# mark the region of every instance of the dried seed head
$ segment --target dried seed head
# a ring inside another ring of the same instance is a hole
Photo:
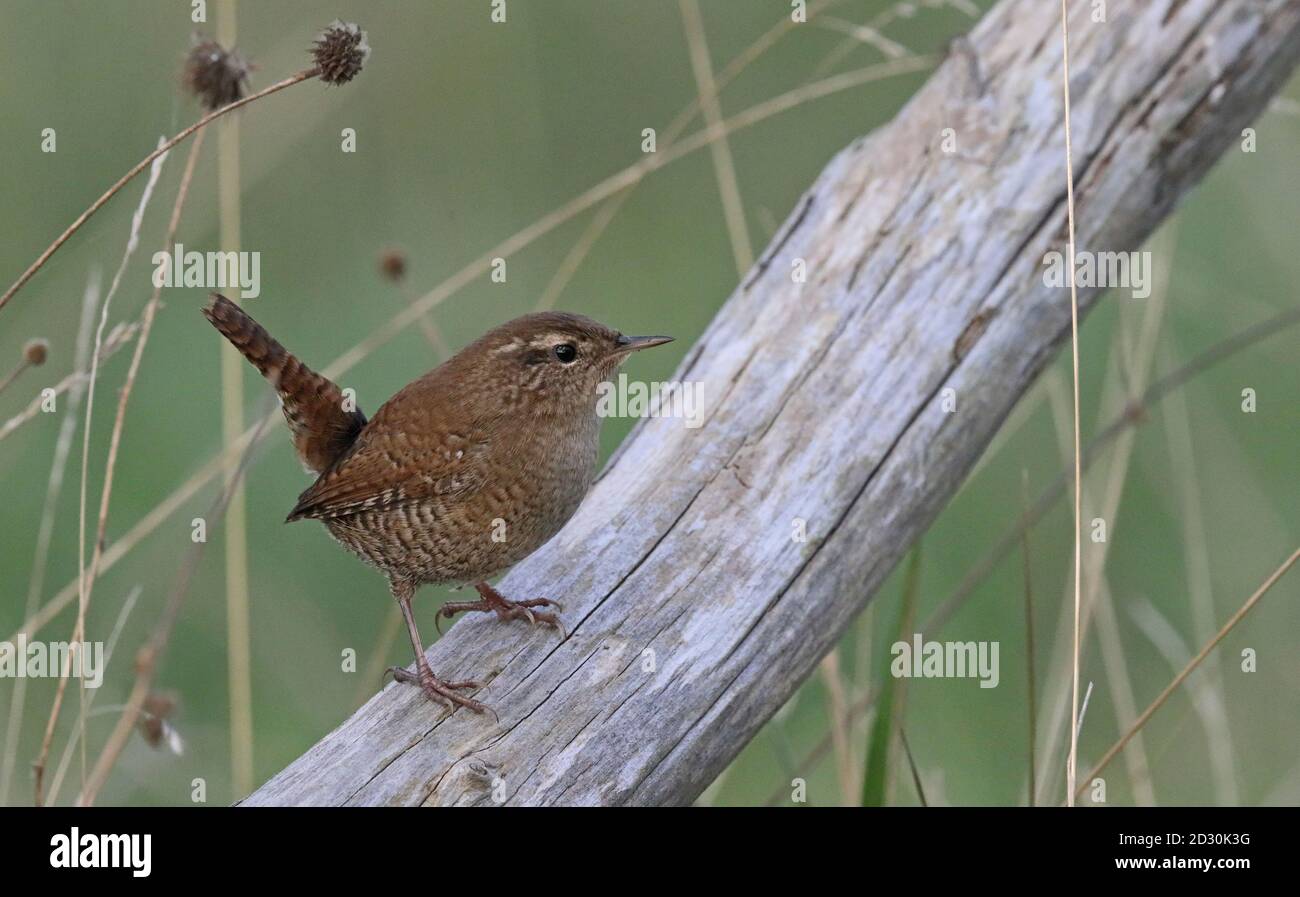
[[[183,85],[199,99],[204,108],[211,111],[221,108],[242,98],[248,85],[248,77],[251,67],[235,50],[227,50],[215,41],[203,39],[196,35],[194,44],[187,57],[183,77]]]
[[[33,366],[40,366],[47,360],[49,344],[45,339],[38,338],[28,341],[23,348],[23,357],[26,363]]]
[[[169,721],[178,704],[178,697],[175,692],[155,692],[148,694],[142,704],[138,725],[142,736],[151,747],[160,748],[165,741],[173,753],[181,753],[179,735]]]
[[[355,24],[335,20],[318,37],[311,52],[321,80],[331,84],[343,84],[349,82],[360,73],[370,54],[366,33]]]
[[[405,277],[407,262],[405,253],[400,248],[390,248],[381,253],[379,259],[379,270],[384,277],[395,282],[400,281]]]

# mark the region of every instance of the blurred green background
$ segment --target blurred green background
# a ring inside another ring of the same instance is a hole
[[[696,94],[679,6],[669,0],[509,0],[506,25],[491,23],[489,2],[240,2],[237,47],[256,64],[254,89],[304,67],[313,35],[336,16],[361,23],[375,52],[357,81],[335,89],[312,81],[247,107],[240,115],[243,248],[262,253],[262,293],[249,310],[306,362],[321,368],[443,279],[597,182],[639,160],[642,128],[663,128]],[[1130,447],[1105,451],[1086,478],[1090,519],[1108,487],[1119,487],[1104,572],[1115,611],[1108,654],[1093,628],[1083,678],[1095,683],[1081,739],[1081,775],[1118,736],[1127,703],[1143,709],[1185,660],[1297,544],[1298,331],[1284,330],[1196,377],[1145,416]],[[183,0],[106,2],[0,2],[1,279],[8,284],[98,194],[151,148],[197,116],[176,80],[195,25]],[[280,523],[307,480],[278,419],[248,473],[255,782],[264,781],[337,724],[381,684],[340,671],[340,651],[355,648],[360,671],[411,660],[402,635],[376,658],[392,607],[382,578],[334,545],[320,526]],[[1149,779],[1118,759],[1107,772],[1108,802],[1288,804],[1300,801],[1300,579],[1293,571],[1220,646],[1218,668],[1199,671],[1143,731]],[[1258,153],[1230,151],[1148,246],[1171,272],[1147,363],[1159,378],[1228,336],[1295,304],[1300,88],[1294,83],[1257,123]],[[666,379],[738,281],[708,150],[677,160],[640,183],[559,294],[558,307],[589,314],[627,332],[673,332],[680,340],[627,366],[631,377]],[[895,702],[930,803],[1025,803],[1027,710],[1022,557],[1017,548],[934,638],[1001,642],[1001,685],[985,691],[969,680],[912,680]],[[806,778],[810,805],[858,801],[872,712],[848,720],[835,708],[858,703],[882,682],[900,616],[903,563],[838,650],[700,800],[712,804],[789,803],[792,778]],[[219,340],[197,313],[204,291],[168,290],[130,405],[108,529],[110,545],[213,457],[220,444]],[[232,801],[222,531],[215,525],[158,679],[181,697],[174,723],[186,746],[180,757],[131,739],[101,803],[190,804],[192,779],[206,779],[210,804]],[[1022,472],[1034,497],[1060,473],[1068,423],[1068,351],[1023,401],[974,475],[922,541],[915,613],[923,621],[1022,513]],[[771,44],[720,95],[727,116],[819,79],[902,55],[940,53],[989,1],[902,4],[845,0]],[[889,77],[800,105],[730,137],[751,242],[759,250],[830,157],[852,139],[890,120],[929,70]],[[0,394],[0,421],[68,373],[86,279],[98,269],[106,286],[120,260],[143,178],[114,199],[0,315],[0,376],[32,336],[51,340],[51,361]],[[107,638],[132,588],[142,589],[88,723],[92,762],[131,684],[133,655],[155,622],[217,487],[210,483],[98,581],[88,623],[92,638]],[[20,626],[60,414],[42,414],[0,444],[0,639]],[[1028,536],[1037,641],[1038,767],[1054,802],[1062,795],[1061,663],[1052,663],[1071,578],[1069,501],[1059,502]],[[453,348],[534,306],[593,217],[588,211],[510,257],[506,284],[478,276],[433,314]],[[1102,386],[1144,380],[1117,361],[1133,351],[1150,301],[1105,295],[1081,332],[1085,440],[1121,410]],[[701,0],[713,69],[720,70],[790,14],[786,0]],[[437,358],[415,325],[343,377],[368,413]],[[109,322],[138,317],[185,156],[170,156]],[[76,577],[80,430],[61,496],[41,604]],[[188,248],[217,249],[216,140],[209,136],[178,237]],[[110,428],[130,349],[104,364],[96,393],[88,482],[92,531]],[[31,803],[31,772],[55,688],[48,679],[29,688],[7,802]],[[897,738],[890,737],[888,803],[918,802]],[[393,245],[408,253],[408,280],[396,287],[377,276],[376,254]],[[266,386],[245,366],[248,422],[266,409]],[[425,588],[416,610],[428,638],[444,589]],[[75,689],[54,738],[53,767],[77,721]],[[629,430],[629,421],[609,420],[602,433],[607,454]],[[67,639],[75,614],[65,610],[40,638]],[[7,729],[13,681],[0,679],[0,725]],[[58,802],[73,798],[81,771],[76,753]],[[1241,413],[1244,387],[1258,391],[1258,413]],[[356,129],[357,152],[340,152],[341,129]],[[40,151],[43,128],[57,130],[57,153]],[[1242,650],[1257,651],[1258,672],[1240,671]],[[888,42],[853,31],[874,22]],[[203,29],[215,34],[216,0]]]

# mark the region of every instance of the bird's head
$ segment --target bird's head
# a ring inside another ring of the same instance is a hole
[[[494,393],[508,405],[539,414],[594,411],[598,385],[609,378],[633,352],[672,341],[670,336],[627,336],[585,316],[563,312],[543,312],[522,316],[499,326],[463,350],[453,361],[473,371],[471,379]]]

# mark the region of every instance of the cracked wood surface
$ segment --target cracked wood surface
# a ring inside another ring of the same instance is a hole
[[[952,48],[937,72],[890,124],[836,155],[682,364],[674,379],[700,381],[706,423],[694,430],[673,419],[644,420],[623,444],[568,527],[507,575],[499,588],[510,597],[560,597],[569,636],[483,618],[461,620],[427,655],[441,676],[485,681],[476,695],[500,716],[447,715],[410,687],[391,685],[247,799],[244,804],[492,804],[494,783],[509,804],[686,804],[698,796],[813,670],[911,544],[952,496],[1018,398],[1069,335],[1069,292],[1043,285],[1043,255],[1065,249],[1065,184],[1059,4],[1038,0],[1004,0]],[[1091,3],[1071,2],[1071,87],[1077,240],[1080,251],[1133,250],[1242,132],[1293,68],[1300,48],[1300,0],[1111,0],[1106,24],[1090,21]],[[943,129],[954,129],[957,152],[940,152]],[[806,261],[807,283],[791,281],[795,259]],[[941,396],[954,389],[958,410],[945,414]],[[792,539],[796,517],[806,521],[807,542]],[[1092,305],[1096,291],[1080,289],[1081,311]],[[376,580],[376,613],[386,595]]]

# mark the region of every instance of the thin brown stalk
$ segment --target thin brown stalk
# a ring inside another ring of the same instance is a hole
[[[85,731],[78,730],[73,732],[64,748],[50,785],[46,801],[47,805],[55,805],[68,768],[75,750],[84,746]],[[104,654],[104,670],[109,668],[121,633],[143,590],[138,584],[127,594],[106,644]],[[86,710],[88,717],[95,699],[99,693],[97,689],[87,699]]]
[[[897,639],[905,639],[908,633],[914,632],[916,609],[919,601],[920,581],[922,566],[922,543],[919,539],[912,548],[910,562],[904,578],[900,626]],[[894,684],[894,694],[891,701],[889,727],[890,732],[896,728],[901,734],[905,717],[908,693],[908,679],[900,678]],[[885,759],[885,805],[891,804],[896,781],[886,754]]]
[[[1075,733],[1076,737],[1081,734],[1085,720],[1088,707],[1093,688],[1093,682],[1089,681],[1083,697]]]
[[[862,25],[832,16],[824,16],[817,23],[821,26],[847,35],[858,43],[865,44],[873,47],[889,58],[897,58],[909,54],[907,48],[887,37],[870,25]]]
[[[163,143],[133,167],[82,213],[28,268],[0,298],[0,310],[23,287],[63,244],[118,192],[128,183],[151,165],[154,160],[211,122],[228,113],[272,94],[318,75],[320,71],[314,67],[297,73],[250,95],[205,115],[191,125]]]
[[[422,332],[430,346],[440,358],[445,358],[450,354],[449,345],[436,322],[431,314],[420,318],[420,324]]]
[[[835,647],[819,663],[819,672],[827,693],[829,725],[835,758],[843,806],[857,806],[858,787],[848,725],[848,709],[839,660],[839,650]]]
[[[724,137],[709,145],[738,277],[743,277],[753,264],[754,258],[733,158],[728,140]],[[697,0],[679,0],[698,97],[705,124],[712,129],[721,126],[723,118],[702,18]]]
[[[884,37],[883,29],[899,18],[903,16],[906,9],[915,9],[915,5],[909,0],[899,0],[876,15],[865,25],[860,26],[850,22],[844,24],[857,31],[850,35],[822,59],[812,71],[811,77],[815,79],[823,76],[864,43],[874,46],[888,57],[892,53],[872,41],[862,39],[867,33],[874,34],[905,51],[907,48]],[[970,14],[972,18],[978,18],[978,10]],[[809,21],[813,21],[810,14]]]
[[[1174,678],[1111,748],[1107,751],[1078,788],[1071,796],[1071,801],[1082,795],[1088,785],[1113,759],[1217,646],[1254,607],[1260,600],[1300,558],[1300,548],[1297,548],[1257,589]]]
[[[231,780],[237,798],[251,792],[253,785],[253,736],[250,612],[247,524],[247,496],[242,484],[234,483],[225,516],[224,551],[227,630],[227,659]],[[220,243],[224,251],[237,252],[241,244],[240,150],[239,118],[228,118],[218,128],[218,186]],[[227,446],[237,441],[244,427],[244,360],[236,348],[219,339],[222,441]],[[237,38],[236,16],[237,0],[229,0],[217,8],[218,41],[225,46],[235,46]],[[231,463],[224,474],[230,484],[236,475],[236,465]]]
[[[906,738],[904,728],[899,726],[899,736],[901,745],[910,770],[919,801],[923,807],[928,807],[929,803],[926,797],[917,765],[909,744]]]
[[[1067,193],[1068,254],[1070,270],[1071,328],[1073,404],[1074,492],[1074,578],[1072,676],[1072,702],[1070,750],[1067,771],[1068,786],[1067,803],[1073,807],[1076,779],[1079,708],[1079,664],[1080,646],[1082,522],[1081,495],[1082,473],[1080,426],[1078,323],[1078,309],[1075,267],[1075,233],[1070,118],[1069,80],[1068,15],[1066,0],[1061,0],[1063,53],[1064,120]]]
[[[87,582],[87,594],[91,590],[97,577],[102,561],[116,466],[119,457],[126,413],[161,300],[162,286],[155,286],[142,314],[139,334],[123,385],[120,391],[105,465],[104,482],[102,486],[93,554]],[[163,252],[171,252],[174,245],[182,211],[188,195],[205,135],[200,133],[191,145],[168,223]]]
[[[431,312],[420,318],[418,323],[426,340],[434,352],[435,358],[439,363],[452,355],[450,346]],[[402,301],[408,304],[415,301],[416,295],[404,287],[400,287],[397,292]],[[394,605],[394,613],[400,618],[400,613]]]
[[[87,589],[88,595],[102,562],[114,475],[119,454],[127,407],[136,382],[142,359],[160,304],[162,288],[156,285],[142,315],[140,332],[123,387],[120,392],[105,468],[94,550]],[[171,213],[164,242],[164,251],[169,253],[174,245],[182,211],[191,185],[205,134],[200,131],[191,145]],[[85,735],[83,718],[82,724],[81,743],[84,774]]]
[[[1155,240],[1156,257],[1166,260],[1158,269],[1151,297],[1144,303],[1140,327],[1119,327],[1103,386],[1101,407],[1108,412],[1129,406],[1148,382],[1155,357],[1154,349],[1165,309],[1177,227],[1175,218]],[[1086,582],[1079,636],[1081,642],[1086,639],[1094,619],[1118,727],[1122,731],[1136,718],[1138,708],[1105,571],[1113,539],[1106,540],[1089,552],[1083,573]],[[1118,526],[1121,499],[1137,434],[1130,429],[1117,437],[1111,457],[1098,513],[1113,533]],[[1135,799],[1141,805],[1155,805],[1156,799],[1150,777],[1150,768],[1142,738],[1137,738],[1124,755]],[[1064,461],[1070,461],[1068,398],[1053,389],[1053,404]],[[1046,756],[1058,756],[1057,736],[1063,733],[1063,718],[1068,709],[1067,692],[1053,705]],[[1049,670],[1058,670],[1065,666],[1071,632],[1064,617]],[[1055,786],[1056,764],[1039,784],[1050,792]],[[1095,507],[1085,483],[1083,493],[1085,506]],[[1134,306],[1121,304],[1121,319],[1128,320],[1126,310]],[[1048,693],[1058,694],[1055,682],[1049,684]],[[1056,383],[1054,374],[1047,382]],[[1136,338],[1127,338],[1135,330]]]
[[[1130,618],[1170,667],[1172,673],[1182,668],[1193,654],[1193,648],[1182,636],[1168,617],[1160,612],[1149,598],[1141,596],[1128,607]],[[1226,716],[1224,683],[1221,678],[1208,675],[1219,657],[1211,655],[1202,669],[1202,674],[1190,680],[1187,685],[1192,710],[1184,718],[1189,720],[1198,718],[1212,747],[1214,717]],[[1215,630],[1216,622],[1204,636],[1194,632],[1193,639],[1208,638]],[[1215,782],[1215,802],[1225,805],[1219,792],[1220,784]],[[1131,724],[1132,720],[1119,728],[1121,732]],[[1154,757],[1152,763],[1159,763],[1160,757]],[[1134,739],[1134,743],[1144,735],[1140,733]]]
[[[144,701],[152,690],[158,665],[165,651],[202,555],[206,542],[199,542],[192,545],[175,587],[170,594],[151,636],[138,652],[135,659],[136,677],[124,709],[97,759],[76,802],[79,807],[92,805],[126,744],[140,717]],[[228,482],[208,513],[209,519],[218,519],[224,515],[234,490],[246,471],[254,448],[271,415],[267,414],[259,421],[238,465],[235,476]]]
[[[2,393],[11,385],[18,380],[21,375],[35,365],[26,358],[22,358],[19,362],[11,371],[7,376],[0,380],[0,393]]]

